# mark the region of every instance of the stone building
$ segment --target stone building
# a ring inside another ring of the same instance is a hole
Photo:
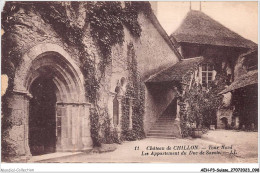
[[[127,100],[128,112],[124,121],[128,121],[126,129],[131,130],[140,127],[146,134],[159,115],[172,100],[174,94],[169,95],[171,88],[160,93],[160,101],[153,94],[159,95],[158,90],[154,90],[143,84],[152,75],[178,62],[182,58],[155,16],[149,9],[149,3],[138,2],[134,3],[104,2],[6,2],[2,16],[3,35],[2,40],[2,74],[6,74],[9,79],[9,85],[6,93],[2,98],[2,154],[2,158],[14,162],[25,161],[33,155],[39,155],[59,151],[83,151],[93,148],[94,139],[104,138],[109,129],[114,129],[120,137],[122,130],[124,113],[122,108],[123,100]],[[99,42],[104,43],[102,39],[92,38],[96,31],[101,35],[106,32],[110,33],[116,31],[112,29],[100,32],[92,27],[98,27],[90,16],[94,14],[102,19],[94,10],[107,9],[102,12],[109,12],[109,8],[117,8],[119,12],[128,6],[139,10],[129,12],[131,18],[119,24],[113,23],[121,31],[123,42],[115,42],[111,47],[110,58],[102,72],[100,65],[107,54],[102,54],[107,45],[100,46]],[[134,97],[125,97],[129,87],[136,88]],[[140,99],[141,87],[144,87],[144,103]],[[110,120],[107,129],[100,129],[106,120]],[[138,109],[138,103],[144,104],[144,112]],[[141,32],[138,37],[132,33],[138,31],[138,25]],[[92,61],[92,66],[85,65]],[[97,124],[93,123],[96,117]],[[137,119],[142,124],[137,124]],[[134,83],[133,79],[139,83]],[[130,30],[131,26],[135,29]]]
[[[232,92],[233,99],[232,100],[232,104],[234,105],[233,122],[233,126],[238,129],[257,130],[258,124],[258,53],[257,49],[254,49],[242,55],[241,54],[239,58],[243,65],[237,73],[239,73],[237,78],[219,94],[223,94]]]
[[[242,55],[257,48],[257,44],[242,37],[219,23],[201,11],[191,10],[183,21],[180,27],[175,32],[171,34],[171,39],[185,60],[196,57],[204,57],[204,60],[198,68],[200,83],[207,89],[210,83],[215,80],[216,75],[223,74],[226,79],[225,85],[228,86],[242,75],[247,73],[245,61],[244,62],[245,56]],[[223,102],[217,113],[217,128],[226,128],[231,125],[232,121],[234,121],[234,106],[232,102],[232,97],[233,93],[229,92],[223,92]]]
[[[2,158],[11,162],[18,162],[25,161],[33,155],[40,155],[60,151],[83,151],[88,150],[102,143],[117,142],[113,139],[134,140],[146,137],[174,138],[182,136],[181,127],[181,113],[182,109],[180,97],[186,89],[190,89],[193,83],[202,84],[207,91],[209,85],[217,76],[220,71],[225,70],[229,85],[243,73],[248,72],[242,69],[246,54],[239,56],[257,45],[241,37],[199,11],[190,11],[180,28],[170,38],[159,23],[148,2],[73,2],[7,2],[2,13],[2,27],[4,33],[2,37],[2,74],[7,74],[9,84],[6,93],[2,98]],[[227,106],[222,108],[218,120],[223,116],[231,118],[229,101],[227,97]]]

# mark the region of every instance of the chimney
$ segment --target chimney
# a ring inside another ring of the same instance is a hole
[[[190,1],[190,7],[189,5],[190,11],[193,10],[197,10],[202,11],[202,8],[201,1],[192,1],[194,2]]]

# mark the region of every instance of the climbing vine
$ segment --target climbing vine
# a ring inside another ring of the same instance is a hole
[[[121,138],[125,138],[126,137],[126,133],[131,129],[129,129],[130,123],[130,108],[131,110],[132,108],[131,104],[130,106],[130,101],[132,94],[130,93],[132,90],[132,89],[128,83],[126,87],[126,91],[125,95],[122,99],[122,114],[121,123],[122,135],[123,137]],[[131,108],[130,107],[131,106]]]
[[[113,127],[112,127],[111,123],[111,119],[109,117],[107,110],[105,110],[102,116],[103,116],[103,121],[101,122],[101,126],[99,127],[101,127],[100,131],[101,129],[101,134],[103,134],[102,138],[101,136],[100,139],[101,143],[109,144],[114,143],[119,143],[121,142],[120,139],[118,135],[119,134],[117,130],[117,128]]]
[[[124,39],[124,35],[123,26],[121,19],[121,17],[123,14],[122,8],[120,2],[96,2],[94,5],[92,2],[90,6],[89,4],[88,14],[88,18],[85,19],[90,23],[91,32],[91,36],[93,37],[97,44],[99,48],[103,58],[103,61],[101,65],[102,70],[106,64],[110,61],[111,49],[113,45],[122,43]]]
[[[14,35],[20,33],[17,33],[14,26],[21,25],[32,31],[33,27],[22,22],[20,15],[16,15],[21,9],[28,17],[32,14],[40,16],[42,20],[52,28],[62,41],[65,44],[69,46],[71,50],[75,50],[81,63],[80,68],[83,74],[85,82],[85,88],[86,98],[94,105],[90,112],[91,132],[91,136],[93,140],[94,146],[99,146],[100,142],[99,129],[100,131],[98,104],[97,106],[98,92],[102,76],[98,75],[99,70],[104,74],[105,69],[111,60],[111,50],[114,45],[123,43],[124,39],[124,26],[130,31],[131,35],[137,38],[141,36],[141,28],[138,22],[138,13],[143,12],[148,16],[151,11],[150,2],[125,2],[125,8],[123,8],[120,2],[76,2],[71,2],[70,6],[64,2],[7,2],[4,7],[2,14],[2,27],[5,32],[2,38],[2,63],[2,74],[7,74],[9,80],[7,92],[2,98],[2,111],[4,115],[2,119],[2,137],[4,138],[5,130],[11,127],[11,123],[8,119],[10,112],[7,104],[7,100],[11,95],[13,88],[14,72],[21,65],[23,53],[17,43],[18,40],[13,39]],[[140,137],[144,130],[140,127],[142,123],[142,118],[143,111],[140,107],[144,102],[137,99],[142,99],[140,88],[141,87],[134,83],[133,87],[135,91],[133,111],[133,116],[134,128],[138,133]],[[91,35],[98,49],[101,56],[101,60],[99,64],[99,69],[97,69],[95,60],[91,58],[84,43],[84,35],[86,26],[89,26]],[[73,11],[78,18],[81,14],[79,12],[80,7],[85,8],[85,26],[81,27],[76,24],[67,12],[68,8]],[[11,154],[9,142],[2,140],[2,146],[7,154]],[[44,36],[44,31],[36,30],[40,35]]]
[[[131,42],[128,46],[128,50],[127,54],[128,58],[127,67],[129,74],[128,78],[129,80],[126,89],[125,95],[122,101],[122,123],[121,121],[122,127],[122,136],[123,140],[132,140],[141,139],[145,137],[144,129],[143,128],[144,106],[145,96],[144,91],[145,91],[138,72],[137,65],[136,57],[133,45]],[[132,116],[132,129],[129,129],[129,121],[130,117],[128,116]],[[130,108],[130,99],[132,100],[132,104]],[[130,109],[132,109],[132,115],[130,115]]]
[[[81,62],[86,84],[86,95],[92,103],[96,100],[96,93],[99,88],[99,79],[96,79],[97,76],[94,61],[90,59],[83,40],[84,34],[84,29],[76,25],[68,15],[66,8],[69,8],[62,2],[8,2],[5,6],[2,18],[2,26],[5,31],[11,31],[12,26],[22,23],[18,19],[18,17],[12,16],[22,8],[26,14],[33,12],[40,15],[43,20],[48,23],[66,44],[78,50],[79,54],[79,58]],[[97,2],[89,2],[85,4],[86,12],[85,24],[90,26],[91,35],[95,41],[99,49],[102,56],[99,66],[101,71],[104,72],[105,67],[111,60],[111,50],[114,45],[123,43],[124,39],[124,25],[128,28],[131,34],[136,37],[140,37],[141,33],[141,28],[138,22],[138,14],[142,11],[147,15],[152,12],[149,2],[125,2],[125,8],[122,8],[121,2],[103,2],[99,1]],[[2,44],[7,48],[2,55],[2,64],[8,64],[3,66],[2,72],[10,71],[10,65],[12,70],[15,71],[15,68],[20,64],[22,55],[20,50],[16,50],[16,43],[12,43],[10,38],[5,37]],[[77,15],[79,8],[81,2],[71,2],[72,10],[75,10]]]
[[[208,90],[203,89],[201,85],[193,82],[191,88],[186,90],[184,95],[180,96],[180,103],[179,101],[182,135],[184,137],[191,136],[192,130],[194,128],[209,128],[210,125],[216,124],[216,116],[217,110],[221,107],[223,96],[218,94],[225,88],[227,77],[224,73],[225,72],[221,72],[216,75],[216,79],[210,85]]]

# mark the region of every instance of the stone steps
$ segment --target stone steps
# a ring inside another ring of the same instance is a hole
[[[166,133],[170,132],[170,133],[174,131],[171,129],[152,129],[148,132],[153,133],[158,133],[156,132],[161,133]]]
[[[174,123],[170,124],[166,124],[160,123],[162,124],[156,124],[152,127],[171,127],[175,124]]]
[[[146,135],[149,136],[160,136],[158,137],[163,136],[174,136],[174,134],[172,131],[171,133],[169,132],[166,133],[162,132],[150,132]]]
[[[175,139],[176,137],[175,131],[173,130],[177,129],[175,127],[175,117],[171,117],[163,116],[161,117],[159,117],[159,118],[155,123],[150,130],[147,135],[148,138],[156,138],[171,139]]]
[[[173,125],[174,125],[174,124],[170,126],[165,126],[161,125],[159,126],[157,125],[152,127],[150,130],[156,130],[154,129],[158,130],[162,130],[160,129],[165,130],[163,129],[167,130],[171,130]]]
[[[160,124],[169,125],[174,124],[174,120],[169,120],[165,121],[162,121],[156,122],[155,126],[156,124]]]
[[[170,137],[160,136],[155,136],[149,135],[151,136],[147,136],[147,138],[152,138],[165,139],[176,139],[176,137],[172,136],[174,137]]]

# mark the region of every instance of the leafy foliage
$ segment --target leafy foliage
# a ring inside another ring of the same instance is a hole
[[[136,2],[125,2],[125,6],[124,13],[127,14],[123,16],[123,24],[129,29],[131,34],[136,37],[140,37],[142,31],[140,26],[138,22],[138,10],[137,12],[138,7]],[[131,4],[132,3],[134,4]]]
[[[126,26],[134,37],[141,37],[141,28],[138,22],[138,13],[142,11],[147,15],[151,12],[151,8],[149,2],[126,2],[126,8],[122,9],[120,2],[89,2],[84,7],[86,11],[85,27],[81,27],[75,24],[67,13],[67,6],[62,2],[7,2],[2,13],[2,27],[5,32],[2,38],[2,67],[2,74],[7,74],[9,78],[9,86],[5,95],[2,99],[2,111],[4,115],[2,119],[2,135],[3,139],[7,139],[5,131],[12,126],[8,118],[10,114],[7,103],[7,99],[10,98],[13,87],[14,74],[16,70],[20,65],[22,61],[22,52],[18,47],[16,40],[11,38],[17,32],[13,29],[15,25],[23,25],[29,29],[32,29],[32,27],[23,23],[18,20],[19,16],[17,13],[21,10],[28,15],[32,13],[39,15],[43,19],[45,23],[49,24],[59,37],[66,44],[72,49],[76,50],[81,64],[81,69],[84,76],[85,84],[86,97],[94,106],[91,110],[90,114],[91,130],[91,135],[94,146],[100,146],[101,140],[99,133],[101,126],[108,128],[109,121],[102,125],[99,122],[99,114],[97,102],[98,98],[98,91],[100,87],[100,79],[97,74],[99,70],[103,73],[107,64],[111,61],[111,50],[113,45],[123,43],[124,39],[124,26]],[[134,128],[138,135],[135,139],[143,135],[142,123],[143,103],[144,105],[142,91],[136,86],[134,86],[135,93],[134,98],[142,101],[134,101],[134,116],[133,120],[135,124]],[[100,68],[96,69],[94,60],[90,58],[85,45],[83,41],[85,29],[88,24],[90,26],[91,34],[96,43],[101,55]],[[4,140],[2,140],[3,153],[2,158],[6,158],[13,153],[11,144]],[[78,10],[81,2],[71,2],[71,7],[75,14],[79,15]],[[117,132],[114,130],[105,136],[107,140],[112,137],[116,139]]]
[[[145,99],[144,87],[138,74],[137,64],[136,57],[133,45],[131,42],[128,46],[128,57],[127,68],[129,72],[128,83],[126,87],[126,92],[123,100],[122,101],[122,138],[125,140],[132,140],[141,139],[145,137],[145,135],[143,127],[144,105]],[[132,129],[129,129],[129,109],[132,109]],[[130,107],[129,103],[129,99],[132,99],[133,104],[131,108]]]
[[[91,137],[93,142],[93,146],[95,146],[100,147],[101,145],[101,143],[99,133],[100,126],[99,121],[99,116],[96,110],[97,109],[90,109],[90,127]]]
[[[83,42],[84,32],[84,28],[77,26],[67,14],[67,6],[62,2],[8,2],[5,6],[2,17],[2,26],[8,33],[15,24],[21,24],[14,15],[21,9],[27,14],[33,12],[40,15],[43,20],[51,26],[64,42],[78,50],[80,59],[82,63],[82,70],[84,74],[86,85],[86,95],[92,103],[96,100],[96,93],[99,88],[98,84],[100,79],[97,79],[97,74],[93,60],[90,59]],[[89,2],[84,7],[86,10],[86,14],[85,25],[90,25],[91,35],[96,42],[102,56],[99,66],[101,71],[104,72],[105,67],[111,60],[111,48],[116,44],[124,43],[124,25],[128,28],[133,36],[139,37],[141,34],[141,28],[137,20],[138,13],[142,11],[146,14],[151,11],[151,8],[149,2],[126,2],[126,8],[122,10],[121,2],[102,2]],[[19,66],[22,56],[20,51],[16,49],[16,43],[12,43],[9,38],[12,36],[5,33],[3,41],[5,47],[4,56],[2,52],[2,63],[6,65],[3,66],[2,72],[11,71],[15,71],[15,68]],[[81,2],[71,2],[71,6],[75,11],[78,15],[79,6]],[[12,76],[8,74],[9,77]]]
[[[133,109],[133,107],[130,108],[130,103],[131,95],[129,95],[129,90],[130,92],[129,86],[127,83],[126,93],[122,100],[122,113],[121,124],[122,134],[124,135],[122,135],[123,137],[128,130],[129,130],[130,120],[129,120],[131,115],[130,114],[130,109]]]
[[[210,84],[210,86],[208,90],[203,89],[203,87],[194,83],[193,84],[190,90],[187,90],[183,96],[182,95],[181,100],[179,104],[180,106],[181,126],[183,138],[191,135],[192,131],[193,128],[204,127],[208,128],[211,124],[216,124],[216,116],[217,110],[221,107],[223,96],[218,94],[219,92],[223,90],[226,84],[226,82],[227,78],[223,71],[222,73],[218,73],[214,82]]]
[[[121,143],[120,138],[119,140],[118,132],[116,128],[111,129],[111,118],[110,120],[108,116],[105,116],[105,119],[102,125],[104,137],[101,139],[102,143],[108,144],[117,143]]]
[[[118,43],[122,43],[124,39],[124,36],[123,25],[121,21],[121,17],[123,14],[122,8],[120,2],[97,2],[94,4],[90,5],[90,7],[88,11],[88,16],[87,20],[89,21],[91,30],[91,34],[92,36],[96,41],[103,57],[103,64],[107,64],[109,62],[111,53],[111,47],[116,44]]]

